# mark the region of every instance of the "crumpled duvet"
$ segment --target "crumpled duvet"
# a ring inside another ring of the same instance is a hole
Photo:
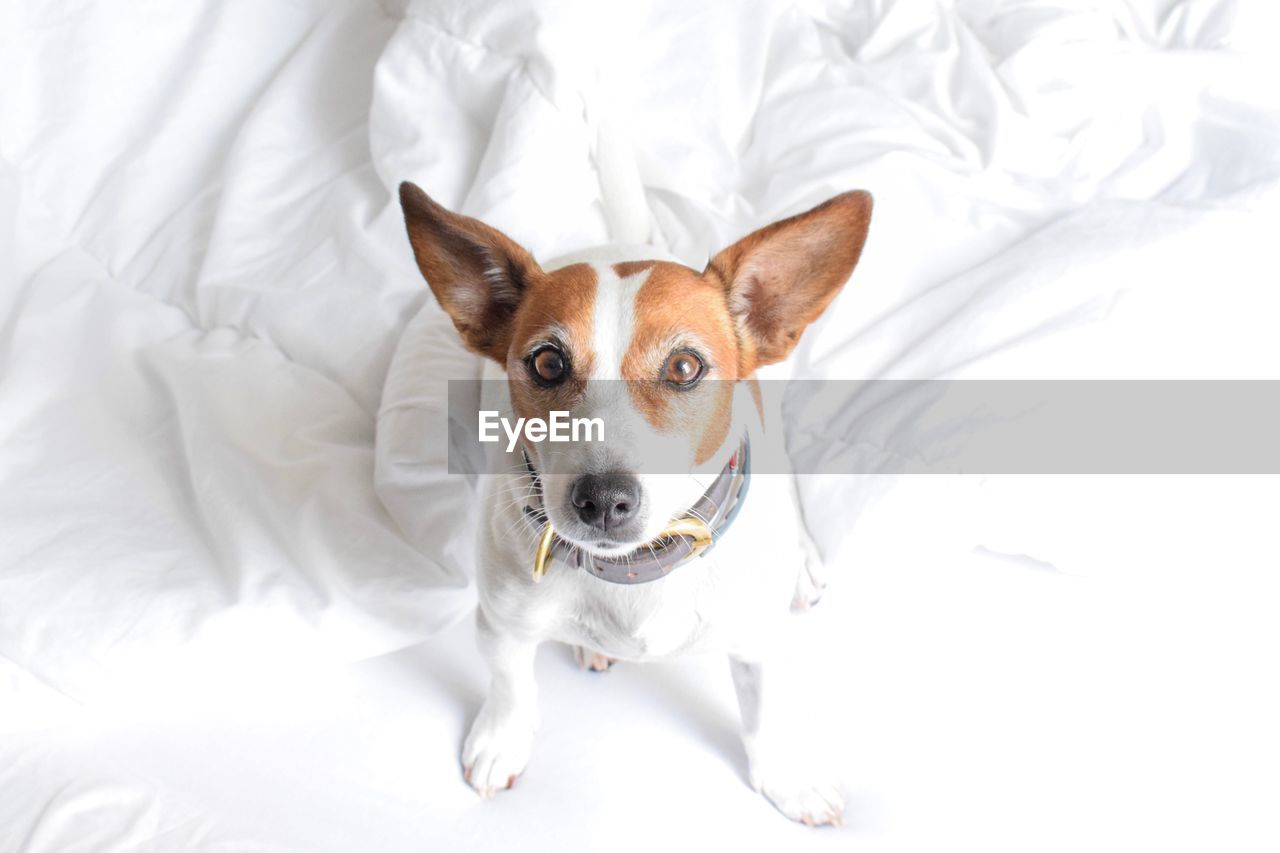
[[[0,527],[0,731],[48,730],[91,709],[144,707],[183,694],[377,658],[453,626],[471,607],[471,486],[443,474],[443,382],[478,371],[422,284],[407,246],[393,190],[410,178],[445,204],[498,226],[543,259],[609,241],[649,242],[695,266],[740,234],[853,187],[876,195],[871,238],[851,285],[803,342],[789,375],[814,378],[1280,378],[1276,235],[1280,230],[1280,105],[1270,4],[1221,0],[810,3],[530,3],[10,4],[0,10]],[[809,478],[800,484],[807,519],[836,574],[892,585],[894,566],[986,554],[1082,576],[1249,586],[1279,561],[1269,526],[1280,488],[1269,478]],[[66,822],[38,785],[0,814],[4,849],[61,850],[94,830]],[[220,837],[188,804],[87,849],[195,849]]]

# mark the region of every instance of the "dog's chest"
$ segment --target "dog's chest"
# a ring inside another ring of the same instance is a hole
[[[675,577],[636,587],[610,585],[595,578],[583,576],[572,607],[563,615],[561,627],[566,642],[588,646],[611,656],[632,660],[647,660],[716,648],[722,645],[720,634],[725,626],[717,596]]]
[[[647,583],[632,585],[611,583],[570,565],[555,564],[540,584],[530,582],[533,542],[498,535],[521,521],[511,506],[493,516],[492,535],[484,540],[480,586],[482,605],[492,623],[507,626],[518,635],[573,644],[627,660],[655,660],[685,653],[743,650],[766,643],[778,620],[786,615],[800,563],[795,512],[787,490],[773,487],[767,479],[754,488],[733,527],[709,554],[674,568],[666,577]]]

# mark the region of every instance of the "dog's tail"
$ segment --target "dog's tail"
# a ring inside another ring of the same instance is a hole
[[[644,186],[627,127],[610,107],[611,102],[606,85],[599,85],[587,100],[586,111],[589,128],[593,133],[592,152],[599,183],[604,214],[612,243],[637,245],[654,245],[666,250],[666,242],[654,222],[645,193]]]

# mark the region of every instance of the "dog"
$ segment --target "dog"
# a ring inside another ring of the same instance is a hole
[[[849,192],[752,233],[715,255],[701,273],[676,262],[597,253],[596,260],[543,269],[523,247],[493,227],[446,209],[408,181],[399,190],[409,241],[421,272],[467,348],[504,369],[511,412],[530,420],[557,411],[600,418],[607,427],[602,441],[556,445],[521,439],[517,462],[485,480],[478,574],[477,642],[492,674],[491,688],[465,740],[461,756],[465,779],[484,798],[511,787],[527,763],[538,722],[533,656],[548,639],[573,646],[583,666],[603,671],[615,660],[646,661],[711,650],[727,653],[741,712],[750,782],[787,817],[810,825],[839,824],[845,806],[837,786],[810,777],[790,744],[798,721],[776,712],[776,696],[767,700],[762,675],[791,610],[815,602],[826,582],[802,524],[793,479],[758,477],[748,492],[751,447],[769,439],[755,375],[759,368],[784,360],[851,277],[867,236],[873,201],[866,191]],[[658,453],[664,470],[653,473],[638,454],[642,446]]]

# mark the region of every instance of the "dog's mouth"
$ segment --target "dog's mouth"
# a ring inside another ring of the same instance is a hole
[[[568,549],[594,557],[609,559],[625,559],[651,546],[652,540],[647,537],[647,531],[638,524],[603,531],[578,523],[576,519],[565,517],[564,513],[551,513],[541,506],[534,510],[526,509],[526,513],[537,526],[551,525],[555,531],[556,536]]]
[[[525,514],[540,527],[533,562],[533,581],[538,582],[556,559],[609,581],[622,584],[643,583],[664,576],[674,568],[701,555],[714,544],[715,538],[734,520],[745,494],[749,476],[748,447],[745,439],[712,484],[684,515],[671,519],[655,538],[642,541],[620,541],[596,532],[594,536],[577,538],[568,530],[558,530],[540,502],[540,478],[527,457],[525,463],[533,480],[535,505],[525,506]]]
[[[653,547],[651,540],[639,539],[590,538],[586,539],[579,538],[564,530],[557,528],[557,535],[572,547],[584,551],[592,556],[613,559],[624,559],[632,557],[638,557],[648,549]]]
[[[553,519],[547,509],[539,505],[525,505],[524,511],[527,518],[540,529],[549,526],[555,531],[556,539],[570,551],[604,559],[629,559],[652,548],[652,540],[645,538],[641,529],[636,528],[633,535],[604,534],[597,530],[583,530],[584,525],[580,525],[571,519]]]

